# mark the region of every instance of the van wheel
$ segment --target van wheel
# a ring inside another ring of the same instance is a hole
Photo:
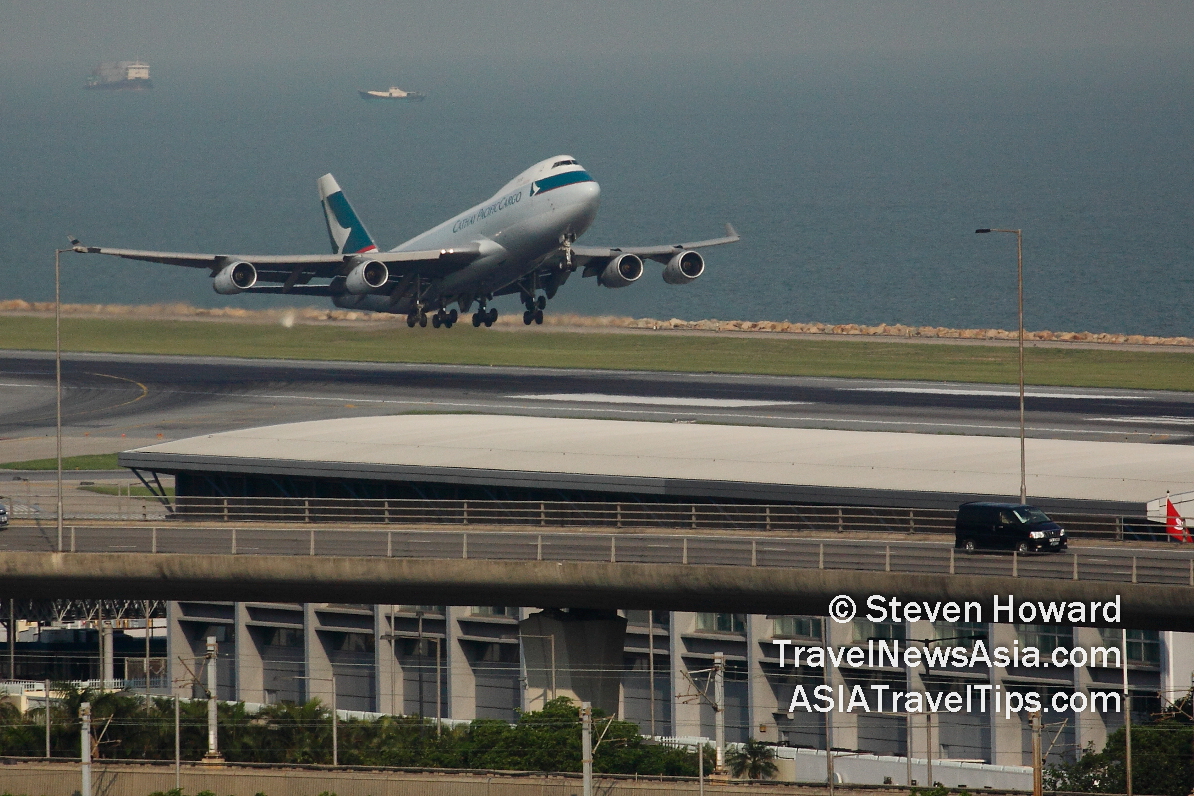
[[[977,548],[975,541],[972,539],[965,539],[962,544],[962,548],[966,554],[972,554],[976,552]]]
[[[1018,544],[1017,549],[1017,553],[1025,554],[1030,552],[1029,544],[1023,541]]]

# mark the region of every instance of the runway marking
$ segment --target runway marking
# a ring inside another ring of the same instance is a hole
[[[852,387],[850,388],[839,388],[845,391],[925,394],[968,396],[1019,397],[1018,390],[986,390],[961,388],[915,387]],[[1026,391],[1026,397],[1039,398],[1066,398],[1104,400],[1114,399],[1119,400],[1148,400],[1146,396],[1076,393],[1057,393],[1033,391]]]
[[[649,405],[663,406],[668,405],[718,408],[744,408],[764,406],[807,405],[812,402],[800,401],[768,401],[740,399],[687,398],[683,397],[621,395],[614,394],[584,393],[564,394],[530,394],[510,395],[505,397],[516,400],[534,400],[566,402]]]
[[[1012,425],[969,424],[895,420],[875,420],[785,415],[735,414],[727,417],[737,420],[768,420],[882,426],[920,427],[942,429],[966,429],[1000,431],[1018,434],[1019,426]],[[516,410],[527,409],[525,405],[512,404],[451,402],[428,400],[377,399],[266,394],[262,395],[242,395],[243,399],[254,398],[270,400],[284,399],[337,402],[352,401],[363,404],[399,405],[417,407],[445,407],[451,410],[467,409],[480,411],[500,409]],[[560,407],[564,411],[653,416],[668,418],[690,417],[699,418],[708,417],[709,413],[685,411],[668,412],[645,409],[620,409],[609,407],[598,409]],[[1116,436],[1151,436],[1140,432],[1027,426],[1027,431],[1047,433],[1073,433]]]
[[[1114,417],[1084,418],[1089,422],[1134,423],[1141,423],[1189,425],[1194,425],[1194,418],[1189,417],[1167,416],[1148,417],[1144,416],[1135,416],[1133,417]]]
[[[30,388],[42,387],[47,385],[24,384],[16,383],[0,383],[0,387],[7,387]]]

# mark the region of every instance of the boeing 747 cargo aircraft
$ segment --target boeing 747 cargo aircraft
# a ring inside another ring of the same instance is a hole
[[[704,258],[696,249],[735,242],[740,237],[728,223],[725,237],[680,244],[633,247],[576,246],[575,241],[591,226],[598,208],[601,188],[572,156],[564,155],[542,161],[517,176],[487,200],[388,251],[381,252],[330,173],[317,180],[333,253],[304,255],[245,255],[147,251],[85,246],[71,241],[76,251],[210,270],[214,290],[221,294],[259,293],[330,297],[337,307],[407,315],[407,326],[426,326],[429,316],[434,327],[451,327],[462,313],[473,311],[472,324],[491,326],[499,313],[487,304],[496,296],[518,294],[525,307],[524,324],[542,323],[544,307],[576,269],[609,289],[629,286],[644,275],[646,258],[663,264],[662,279],[676,286],[696,280],[705,270]]]

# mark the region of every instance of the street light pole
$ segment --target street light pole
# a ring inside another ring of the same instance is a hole
[[[1005,229],[983,228],[976,230],[976,234],[990,233],[994,232],[1015,234],[1017,242],[1018,313],[1018,366],[1019,400],[1020,452],[1020,504],[1027,503],[1026,487],[1025,408],[1024,346],[1025,342],[1023,297],[1022,229]]]
[[[55,360],[56,382],[56,451],[57,487],[56,510],[57,551],[62,552],[63,546],[63,491],[62,438],[62,402],[60,304],[60,253],[75,250],[71,249],[55,249]]]

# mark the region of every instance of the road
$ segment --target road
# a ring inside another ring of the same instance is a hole
[[[972,575],[1186,586],[1194,586],[1194,551],[1102,545],[1073,546],[1067,553],[1015,555],[993,551],[969,555],[954,551],[951,537],[920,541],[863,539],[813,534],[799,537],[625,532],[621,533],[427,530],[254,525],[108,524],[70,524],[66,526],[61,549],[77,553],[386,557],[392,558],[592,562],[623,564],[676,564],[842,570],[922,574]],[[16,524],[0,536],[0,551],[48,552],[59,549],[54,524]]]
[[[30,550],[0,551],[0,598],[45,599],[143,599],[475,605],[480,604],[821,615],[849,595],[864,615],[872,615],[871,596],[932,605],[948,602],[975,604],[980,621],[1009,621],[995,613],[994,595],[1004,604],[1014,596],[1016,621],[1050,622],[1039,605],[1119,605],[1120,617],[1064,615],[1072,624],[1122,623],[1131,628],[1194,631],[1194,557],[1187,551],[1131,550],[1091,546],[1053,555],[962,555],[940,542],[698,535],[403,530],[152,525],[133,526],[68,526],[62,542],[77,552],[58,553],[54,530],[20,526],[4,534],[3,544]]]
[[[470,412],[1004,436],[1018,435],[1018,402],[1015,387],[824,378],[740,376],[466,366],[307,362],[125,355],[69,355],[64,359],[64,435],[171,439],[259,425],[346,416],[416,412]],[[1176,392],[1032,387],[1027,400],[1028,435],[1036,437],[1189,444],[1194,441],[1194,395]],[[0,438],[32,437],[54,433],[53,357],[44,353],[0,352]]]

